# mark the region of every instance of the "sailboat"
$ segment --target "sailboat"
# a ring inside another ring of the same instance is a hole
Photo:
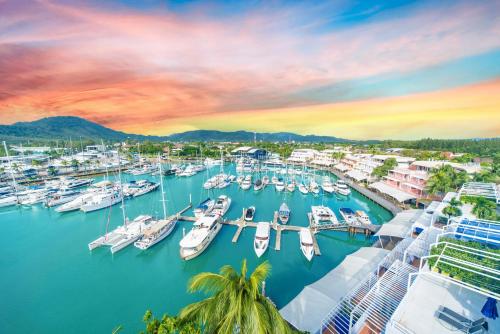
[[[17,185],[13,171],[11,161],[5,141],[3,141],[4,150],[5,150],[8,161],[9,167],[10,172],[13,184],[12,183],[14,190],[14,194],[6,194],[1,196],[0,199],[0,207],[5,207],[14,205],[18,204],[19,198],[18,200],[17,191]]]
[[[152,217],[148,215],[141,215],[137,217],[132,221],[129,221],[127,217],[126,219],[124,198],[122,196],[121,201],[121,206],[123,218],[123,224],[111,231],[106,233],[102,236],[88,244],[89,251],[99,247],[110,246],[111,253],[113,254],[123,249],[136,241],[143,236],[143,232],[144,230],[152,220]],[[119,158],[119,179],[120,191],[122,187],[120,162]],[[109,218],[106,227],[106,231],[109,224]]]
[[[163,215],[163,219],[151,221],[145,230],[141,239],[134,242],[134,246],[142,250],[145,250],[149,248],[164,239],[171,234],[175,227],[177,222],[177,216],[167,217],[166,205],[164,188],[163,183],[163,177],[160,177],[160,182],[162,201]],[[160,171],[160,175],[162,175],[162,166],[160,161],[159,165]]]

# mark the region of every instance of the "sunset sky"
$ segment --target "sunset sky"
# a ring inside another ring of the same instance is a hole
[[[115,129],[133,133],[162,135],[198,129],[269,131],[289,131],[304,134],[329,135],[354,139],[472,138],[500,136],[500,1],[292,1],[288,2],[272,1],[46,1],[0,0],[0,123],[5,124],[61,115],[79,116]]]

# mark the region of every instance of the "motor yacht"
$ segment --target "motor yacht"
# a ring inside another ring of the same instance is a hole
[[[62,189],[59,191],[53,194],[49,195],[46,199],[45,205],[48,207],[52,207],[64,204],[70,202],[79,197],[82,193],[79,191],[68,188],[69,189]]]
[[[15,195],[9,194],[4,195],[0,196],[0,207],[5,207],[14,205],[18,204],[18,197]]]
[[[343,207],[339,209],[339,211],[341,216],[345,222],[346,223],[351,225],[355,225],[359,224],[359,222],[355,215],[355,213],[351,208]]]
[[[198,256],[208,247],[220,230],[222,226],[221,221],[220,223],[221,216],[214,213],[212,213],[201,217],[194,223],[193,227],[182,239],[179,244],[180,246],[180,257],[184,260],[189,260]]]
[[[296,187],[296,184],[294,180],[293,180],[289,183],[288,183],[286,187],[287,191],[292,192],[294,192]]]
[[[312,178],[309,184],[309,191],[313,193],[314,194],[319,194],[320,190],[320,188],[317,182],[313,179]]]
[[[241,189],[246,190],[250,189],[252,185],[251,179],[252,181],[252,177],[251,175],[247,175],[240,185]]]
[[[301,228],[299,233],[300,239],[300,247],[303,254],[309,262],[310,261],[311,261],[314,255],[314,246],[312,236],[310,229],[306,228]]]
[[[109,207],[118,203],[122,200],[122,193],[117,190],[109,190],[107,191],[99,192],[92,195],[80,208],[80,210],[87,213]]]
[[[371,224],[371,221],[369,217],[365,212],[361,210],[357,210],[355,213],[355,215],[358,221],[362,224]]]
[[[219,196],[216,202],[212,211],[212,213],[213,213],[220,216],[220,217],[224,216],[229,209],[231,204],[231,198],[225,195],[220,195],[222,196]]]
[[[244,219],[249,222],[252,221],[253,221],[255,214],[256,208],[254,206],[250,206],[246,211]]]
[[[342,195],[347,196],[351,193],[351,191],[349,187],[345,182],[345,181],[339,179],[335,184],[334,188],[337,193]]]
[[[267,249],[269,244],[270,234],[270,223],[268,222],[259,222],[257,226],[255,235],[254,240],[254,250],[256,254],[259,258],[265,253]]]
[[[265,186],[269,184],[270,183],[270,179],[268,175],[265,175],[262,179],[263,186]]]
[[[196,218],[199,218],[206,214],[210,213],[212,209],[213,209],[215,205],[215,201],[213,199],[207,198],[196,207],[193,211]]]
[[[276,191],[280,192],[284,190],[285,188],[285,182],[284,184],[283,179],[279,178],[277,182],[275,183],[275,187]]]
[[[328,176],[324,176],[326,177],[323,177],[322,186],[323,191],[327,193],[333,193],[335,190],[334,186],[329,177]]]
[[[282,203],[279,209],[278,213],[278,217],[280,221],[282,224],[286,224],[288,223],[291,212],[289,208],[286,203]]]

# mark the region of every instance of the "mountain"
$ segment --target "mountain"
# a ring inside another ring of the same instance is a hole
[[[101,139],[109,141],[120,141],[128,139],[137,140],[194,142],[199,141],[219,141],[250,142],[254,140],[254,132],[240,131],[226,132],[211,130],[197,130],[174,134],[167,136],[150,136],[131,134],[111,129],[79,117],[67,116],[58,116],[56,117],[49,117],[30,122],[20,122],[9,125],[0,125],[0,138],[7,140],[28,140],[39,139],[43,140],[56,139],[67,139],[71,137],[75,139],[79,138],[97,140]],[[302,135],[286,132],[280,132],[276,133],[256,133],[255,138],[259,141],[284,142],[292,141],[299,142],[354,142],[350,140],[328,136]]]
[[[196,130],[171,135],[167,138],[172,141],[182,141],[186,142],[203,141],[222,141],[245,142],[250,142],[254,140],[254,137],[257,141],[282,142],[294,141],[297,142],[353,142],[351,140],[328,136],[302,135],[287,132],[267,133],[256,133],[245,131],[239,131],[227,132],[211,130]]]
[[[75,139],[79,138],[96,140],[101,139],[105,140],[118,141],[127,139],[142,140],[163,140],[163,137],[138,135],[132,134],[128,134],[120,131],[116,131],[98,124],[79,117],[67,116],[59,116],[57,117],[49,117],[30,122],[18,122],[11,125],[0,125],[0,138],[21,140],[28,139],[67,139],[71,137]]]

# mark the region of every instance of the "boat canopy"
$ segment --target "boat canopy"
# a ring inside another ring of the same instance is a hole
[[[290,213],[290,211],[287,205],[285,204],[287,203],[283,203],[280,207],[279,210],[279,214],[282,215],[286,215]]]
[[[163,228],[168,224],[171,223],[172,219],[168,219],[164,220],[161,220],[157,222],[158,223],[152,225],[144,231],[144,236],[147,237],[152,236],[156,234]]]
[[[257,226],[256,233],[256,237],[261,238],[269,238],[270,226],[269,222],[259,222]]]

